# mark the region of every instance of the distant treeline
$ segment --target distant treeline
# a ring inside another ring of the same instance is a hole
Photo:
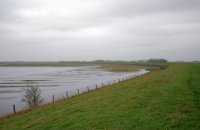
[[[165,59],[149,59],[148,62],[169,62]]]
[[[150,59],[148,60],[129,61],[115,60],[102,60],[86,61],[60,61],[54,62],[48,61],[50,62],[46,61],[42,62],[36,61],[28,61],[30,62],[25,61],[5,62],[0,62],[0,66],[83,66],[99,64],[124,64],[135,63],[154,62],[159,62],[157,63],[161,62],[164,63],[162,62],[167,62],[167,60],[165,59]]]

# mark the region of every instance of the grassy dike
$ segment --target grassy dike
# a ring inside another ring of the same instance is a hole
[[[85,94],[49,105],[38,108],[35,110],[9,118],[0,120],[0,129],[7,130],[14,130],[21,129],[19,130],[36,129],[34,130],[43,129],[126,129],[146,130],[165,129],[194,130],[200,129],[200,64],[171,64],[169,67],[163,70],[159,70],[153,71],[147,75],[107,87]]]

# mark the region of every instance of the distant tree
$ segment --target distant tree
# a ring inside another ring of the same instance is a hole
[[[96,60],[92,62],[99,63],[104,63],[106,61],[102,60]]]
[[[200,61],[192,61],[192,63],[200,63]]]
[[[22,99],[22,102],[24,102],[30,107],[28,108],[32,108],[36,107],[43,102],[43,100],[41,96],[41,90],[40,90],[38,85],[34,85],[30,83],[28,83],[26,88],[24,89],[23,89],[25,94],[24,95]]]
[[[148,62],[169,62],[165,59],[149,59]]]

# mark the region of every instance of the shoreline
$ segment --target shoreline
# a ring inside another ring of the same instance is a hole
[[[77,93],[73,94],[70,96],[69,96],[62,98],[57,99],[51,102],[46,102],[34,108],[29,108],[17,111],[16,111],[15,115],[14,113],[1,116],[0,117],[0,121],[4,120],[5,119],[11,118],[22,114],[25,113],[35,110],[40,109],[42,109],[42,107],[45,107],[56,103],[59,102],[71,99],[76,97],[81,96],[90,92],[94,92],[93,91],[101,89],[107,87],[117,84],[133,79],[135,79],[136,78],[147,74],[151,72],[150,71],[145,69],[141,69],[143,70],[139,70],[135,72],[129,76],[123,77],[119,79],[112,81],[114,82],[107,81],[109,82],[102,82],[102,85],[100,86],[95,85],[95,87],[87,90],[85,91],[79,91],[79,89],[77,89],[78,91]],[[145,71],[143,73],[137,74],[141,71]]]

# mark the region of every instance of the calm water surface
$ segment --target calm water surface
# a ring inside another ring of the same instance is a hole
[[[98,69],[97,67],[0,67],[0,116],[1,116],[13,113],[12,106],[15,103],[17,111],[22,110],[26,108],[26,106],[21,100],[24,94],[23,88],[27,86],[27,82],[31,82],[31,83],[39,86],[42,91],[42,98],[44,99],[44,103],[51,102],[52,100],[52,95],[55,95],[55,99],[59,99],[65,97],[66,97],[66,92],[68,92],[70,96],[77,94],[77,89],[80,89],[80,93],[86,91],[88,86],[92,90],[96,87],[96,83],[100,87],[103,81],[105,83],[103,84],[129,76],[137,74],[143,74],[149,71],[143,70],[134,73],[114,72],[107,71],[102,69]]]

